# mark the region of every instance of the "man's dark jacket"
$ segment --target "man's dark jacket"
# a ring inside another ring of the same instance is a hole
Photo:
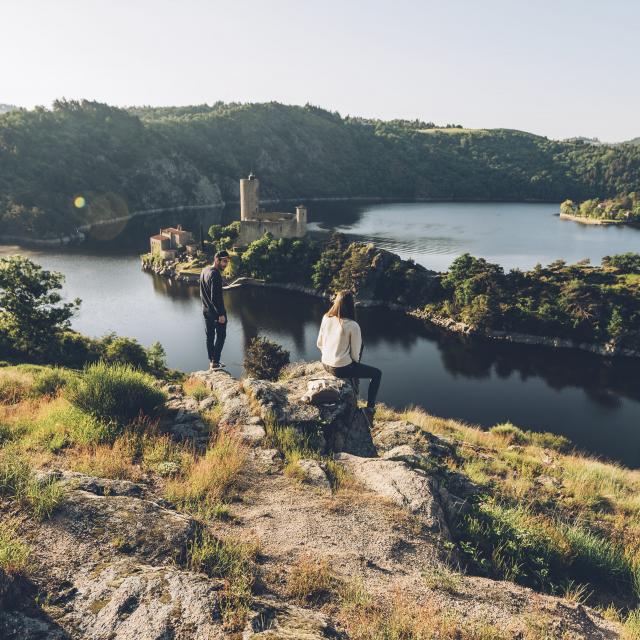
[[[224,304],[222,288],[223,284],[222,277],[220,271],[211,266],[207,266],[202,271],[200,277],[200,294],[202,305],[203,313],[208,316],[226,316],[226,310]]]

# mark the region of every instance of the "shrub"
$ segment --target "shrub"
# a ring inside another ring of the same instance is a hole
[[[55,367],[56,368],[45,368],[36,374],[31,390],[32,395],[39,396],[54,396],[70,382],[73,378],[73,374],[67,370]]]
[[[281,371],[290,361],[290,353],[278,344],[263,337],[255,337],[250,342],[245,353],[244,364],[245,370],[249,376],[260,379],[273,380],[277,379]]]
[[[148,364],[147,351],[136,340],[125,337],[116,337],[109,335],[104,340],[105,347],[103,357],[106,362],[116,364],[128,364],[140,369],[148,369]]]
[[[521,445],[528,444],[529,440],[526,433],[516,426],[510,423],[504,423],[495,426],[490,429],[491,433],[507,440],[508,442]]]
[[[150,415],[165,399],[165,393],[156,387],[154,379],[149,375],[136,370],[131,365],[100,362],[86,368],[81,377],[69,387],[67,396],[73,404],[84,411],[105,422],[115,421],[121,425],[126,425],[135,419],[139,414]]]

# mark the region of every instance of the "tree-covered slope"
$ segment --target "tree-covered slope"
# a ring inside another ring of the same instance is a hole
[[[637,145],[597,146],[574,142],[559,142],[512,129],[480,130],[435,127],[432,123],[345,118],[313,106],[300,107],[277,104],[222,104],[185,107],[119,109],[98,103],[58,101],[51,109],[17,110],[0,116],[0,212],[5,233],[49,234],[72,230],[82,223],[147,208],[210,203],[237,199],[238,179],[252,170],[261,178],[263,198],[360,197],[560,201],[569,198],[605,197],[636,190],[640,180],[640,149]],[[72,205],[77,194],[85,197],[88,205],[80,209]]]

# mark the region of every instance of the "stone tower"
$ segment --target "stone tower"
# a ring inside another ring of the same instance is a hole
[[[296,208],[296,220],[298,225],[303,226],[306,230],[307,218],[307,209],[305,205],[297,205]]]
[[[240,179],[240,198],[241,220],[249,220],[256,219],[259,209],[259,180],[251,173],[247,179]]]

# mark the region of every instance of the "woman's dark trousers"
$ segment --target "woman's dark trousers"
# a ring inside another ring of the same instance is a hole
[[[204,317],[205,322],[206,340],[207,349],[209,361],[220,363],[220,359],[226,336],[226,331],[227,323],[218,323],[218,316],[212,316],[205,314]]]
[[[368,391],[368,395],[367,408],[374,408],[381,380],[382,373],[380,369],[358,362],[352,362],[351,364],[341,367],[332,367],[324,364],[325,370],[339,378],[358,379],[362,378],[370,380]]]

